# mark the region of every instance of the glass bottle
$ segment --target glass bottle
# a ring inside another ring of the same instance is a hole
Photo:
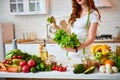
[[[43,45],[40,45],[39,48],[39,55],[41,58],[42,60],[43,52]]]
[[[43,51],[43,53],[42,58],[43,56],[43,61],[47,60],[48,56],[48,51],[46,45],[46,40],[44,40]]]

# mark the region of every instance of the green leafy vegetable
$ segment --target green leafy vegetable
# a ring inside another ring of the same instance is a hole
[[[48,22],[53,23],[53,19],[52,18],[48,18],[47,20]]]
[[[64,30],[60,30],[56,32],[55,35],[54,39],[62,48],[66,47],[67,48],[71,48],[69,47],[74,48],[80,46],[81,43],[79,41],[76,34],[72,33],[73,34],[67,34]]]

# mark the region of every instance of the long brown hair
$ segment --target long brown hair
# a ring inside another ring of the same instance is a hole
[[[72,26],[75,20],[76,22],[76,18],[79,18],[80,16],[80,14],[82,10],[80,3],[79,5],[76,0],[72,0],[72,7],[73,9],[68,22],[69,22]],[[101,17],[100,13],[96,7],[94,3],[94,0],[86,0],[88,7],[91,11],[92,8],[93,10],[97,11],[97,12],[99,16],[99,21]]]

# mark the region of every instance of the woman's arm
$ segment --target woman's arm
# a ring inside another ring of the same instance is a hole
[[[54,17],[52,15],[51,19],[52,17],[53,21],[51,24],[51,26],[52,26],[57,30],[64,29],[67,33],[71,33],[70,32],[69,26],[64,20],[60,22],[60,25],[63,27],[58,26],[56,23],[56,21]]]
[[[96,35],[98,26],[98,22],[93,22],[95,23],[91,23],[88,31],[88,36],[86,40],[84,41],[86,42],[81,43],[81,45],[82,46],[78,47],[78,51],[79,50],[88,46],[92,43],[93,43]]]

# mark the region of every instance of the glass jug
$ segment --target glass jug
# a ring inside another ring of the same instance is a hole
[[[119,39],[120,39],[120,27],[118,26],[115,27],[116,33],[116,38]]]

